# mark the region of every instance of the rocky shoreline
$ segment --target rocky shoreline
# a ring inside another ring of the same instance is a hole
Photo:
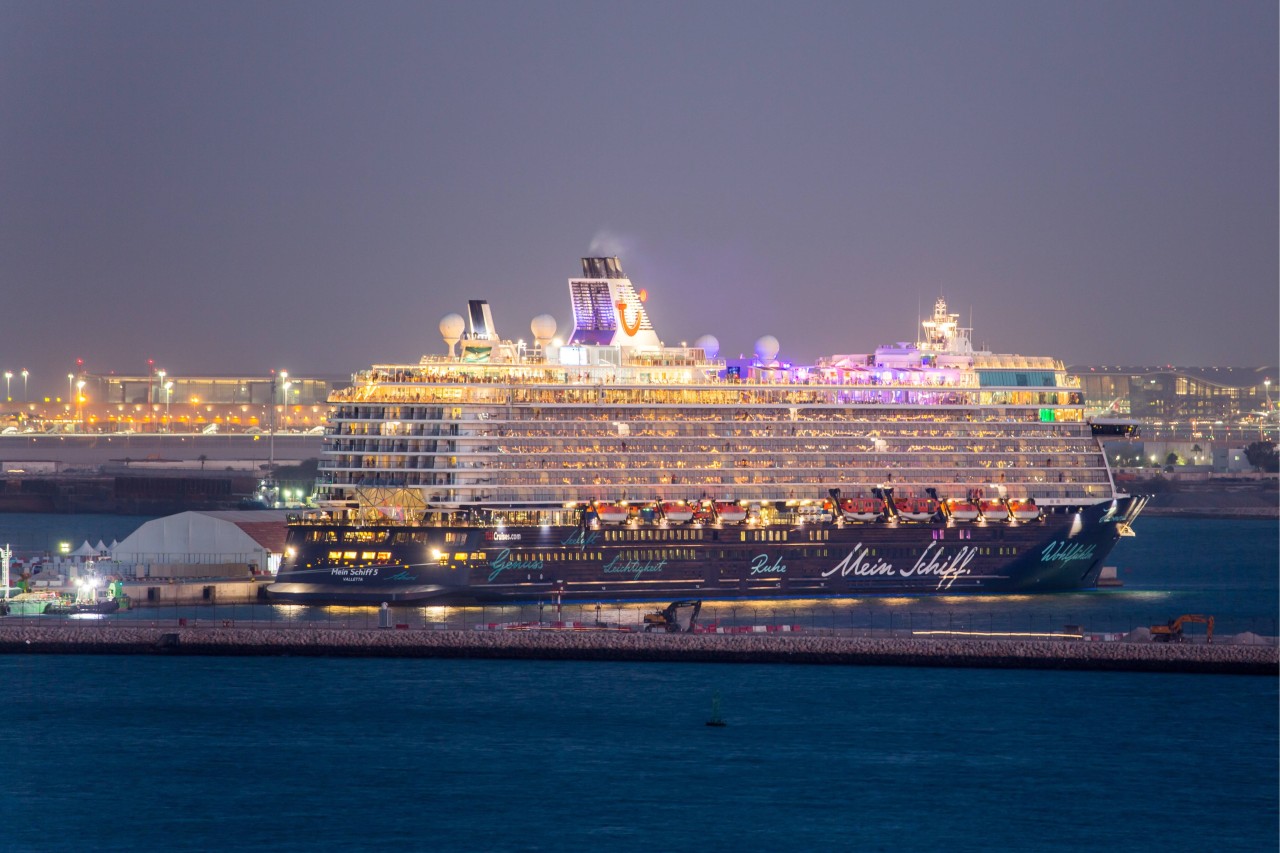
[[[112,626],[45,626],[24,624],[0,627],[0,653],[57,654],[111,654],[450,658],[660,662],[766,663],[1002,668],[1222,674],[1280,675],[1277,644],[1158,644],[1154,643],[915,638],[857,638],[811,635],[658,635],[602,632],[540,631],[481,632],[232,627],[171,629]]]

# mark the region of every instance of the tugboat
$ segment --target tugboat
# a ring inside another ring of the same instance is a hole
[[[108,586],[105,595],[99,595],[97,584],[92,580],[80,582],[76,597],[72,599],[59,597],[59,599],[48,604],[43,611],[45,615],[80,615],[89,614],[104,615],[120,611],[123,602],[127,604],[128,598],[123,592],[123,584],[119,581],[112,581]]]

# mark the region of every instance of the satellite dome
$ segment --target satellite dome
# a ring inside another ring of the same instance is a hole
[[[465,321],[459,314],[453,313],[444,316],[440,321],[439,326],[440,333],[449,350],[449,354],[452,358],[454,352],[454,347],[461,338],[465,328]]]
[[[780,348],[780,344],[776,337],[769,335],[764,335],[757,340],[755,344],[755,354],[760,361],[764,363],[772,362],[776,357]]]
[[[447,341],[451,339],[455,342],[460,339],[465,328],[465,320],[459,315],[454,312],[443,317],[440,321],[439,326],[439,330],[443,338]]]
[[[541,341],[548,341],[554,337],[557,329],[557,322],[554,317],[548,314],[542,314],[533,318],[530,325],[531,331],[535,339]]]
[[[720,345],[718,339],[712,335],[708,334],[700,337],[694,342],[694,347],[702,349],[708,359],[715,359],[719,352]]]

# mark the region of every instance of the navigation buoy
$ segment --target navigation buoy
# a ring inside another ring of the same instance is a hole
[[[717,690],[712,699],[712,710],[710,719],[707,720],[706,726],[713,727],[723,727],[727,725],[721,714],[720,705],[720,695]]]

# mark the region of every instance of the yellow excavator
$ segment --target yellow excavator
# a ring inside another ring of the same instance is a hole
[[[702,604],[701,600],[682,600],[671,603],[668,607],[661,611],[645,614],[643,618],[643,628],[644,632],[661,631],[672,633],[692,633],[695,628],[697,618]]]
[[[1211,644],[1214,630],[1214,617],[1195,614],[1186,614],[1170,620],[1164,625],[1151,626],[1150,631],[1153,641],[1160,642],[1184,642],[1183,626],[1188,623],[1202,623],[1207,625],[1206,642]]]

